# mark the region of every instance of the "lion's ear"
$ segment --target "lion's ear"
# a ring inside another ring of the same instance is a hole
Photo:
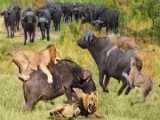
[[[86,95],[85,94],[81,89],[77,88],[73,88],[74,91],[78,97],[82,98]]]

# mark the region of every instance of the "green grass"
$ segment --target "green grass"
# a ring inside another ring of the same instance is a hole
[[[144,62],[153,66],[144,66],[149,72],[154,73],[155,83],[154,89],[151,95],[147,99],[146,103],[138,104],[131,107],[131,102],[136,101],[139,97],[138,91],[134,90],[127,96],[123,95],[117,97],[117,92],[121,85],[116,80],[112,79],[109,84],[109,93],[103,93],[99,85],[98,80],[98,73],[96,65],[92,58],[87,50],[82,50],[77,46],[76,41],[86,29],[94,29],[88,25],[83,27],[78,24],[74,22],[70,24],[66,24],[62,23],[62,27],[61,32],[53,32],[52,30],[51,37],[51,41],[49,42],[40,40],[40,34],[37,35],[36,42],[32,44],[27,44],[27,46],[23,46],[23,36],[18,33],[14,39],[10,39],[6,38],[6,33],[4,33],[4,26],[1,18],[0,20],[0,80],[0,120],[50,120],[48,110],[52,108],[58,104],[63,104],[65,97],[62,96],[52,100],[55,104],[53,106],[50,101],[44,102],[42,101],[37,104],[33,112],[30,113],[22,111],[23,104],[24,100],[23,99],[22,82],[18,80],[17,75],[18,71],[15,65],[10,63],[11,59],[7,54],[14,49],[19,48],[38,50],[45,48],[49,43],[55,43],[59,51],[62,58],[70,58],[79,64],[83,67],[90,70],[92,72],[94,80],[96,83],[98,95],[98,111],[105,117],[100,120],[160,120],[160,88],[158,88],[158,84],[160,84],[160,77],[159,73],[160,69],[160,61],[159,57],[160,51],[159,46],[153,45],[151,46],[154,48],[156,47],[157,54],[152,54],[148,53],[148,55],[144,60]],[[111,6],[113,5],[113,0],[59,0],[59,2],[90,2],[98,4],[103,4]],[[0,0],[0,8],[4,8],[9,5],[12,0]],[[87,120],[92,119],[90,118],[79,117],[75,120],[82,120],[86,119]],[[97,33],[98,34],[105,34],[105,32]],[[142,45],[143,49],[148,47]],[[147,57],[152,55],[152,59]]]
[[[40,101],[36,106],[33,112],[29,113],[29,112],[22,112],[23,102],[23,98],[22,83],[18,80],[17,75],[17,70],[14,64],[11,64],[10,61],[11,57],[7,56],[7,53],[16,48],[22,48],[29,49],[38,50],[42,49],[51,43],[55,43],[59,51],[62,58],[70,58],[85,68],[89,69],[92,72],[94,80],[96,83],[98,95],[98,111],[105,117],[100,120],[159,120],[160,116],[160,109],[159,111],[160,103],[160,89],[157,84],[159,81],[160,62],[157,58],[153,67],[153,71],[155,71],[155,77],[157,78],[155,82],[155,86],[153,91],[151,95],[147,99],[146,103],[138,104],[131,107],[131,103],[137,100],[139,95],[136,90],[132,91],[128,96],[123,95],[117,96],[117,92],[121,85],[116,80],[112,79],[109,85],[109,94],[102,92],[98,83],[98,73],[96,65],[93,60],[88,51],[80,49],[77,45],[76,41],[84,31],[82,30],[79,31],[81,25],[74,23],[67,25],[63,23],[61,32],[51,32],[51,42],[43,41],[39,39],[40,35],[38,35],[35,43],[31,44],[30,43],[26,46],[23,46],[23,36],[17,37],[10,39],[6,38],[6,33],[0,32],[0,120],[50,120],[48,110],[52,108],[58,104],[63,104],[65,97],[60,97],[53,100],[54,104],[53,106],[50,101],[46,102]],[[92,119],[90,118],[79,117],[75,120],[82,120],[86,119],[87,120]],[[1,31],[4,31],[3,23],[0,22],[0,26],[2,26],[0,30]],[[103,31],[102,34],[106,34]],[[19,33],[16,35],[19,36]],[[149,61],[152,62],[154,61]]]

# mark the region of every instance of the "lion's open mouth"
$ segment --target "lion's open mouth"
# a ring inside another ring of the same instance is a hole
[[[87,113],[91,113],[90,114],[95,112],[96,111],[96,107],[94,103],[94,105],[89,104],[88,107],[87,111],[89,112]]]

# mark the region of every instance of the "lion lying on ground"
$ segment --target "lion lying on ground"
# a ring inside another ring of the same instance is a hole
[[[56,49],[54,45],[49,45],[48,47],[43,50],[42,50],[38,52],[33,51],[29,50],[21,50],[12,52],[11,54],[13,61],[17,66],[19,69],[19,74],[20,72],[19,78],[22,80],[28,80],[30,76],[30,72],[31,74],[32,72],[38,70],[36,69],[40,69],[47,75],[48,79],[48,83],[52,83],[53,82],[51,73],[50,72],[47,67],[48,64],[52,62],[52,63],[56,64],[56,60],[58,59],[58,54]]]
[[[88,94],[84,93],[81,89],[77,88],[74,88],[74,90],[79,100],[77,100],[77,101],[70,104],[66,104],[58,106],[59,107],[53,108],[54,109],[50,110],[50,114],[52,117],[61,118],[70,118],[77,117],[79,115],[85,115],[83,116],[94,115],[94,113],[96,117],[99,117],[97,113],[96,115],[97,105],[97,98],[96,93],[92,92],[94,93]]]

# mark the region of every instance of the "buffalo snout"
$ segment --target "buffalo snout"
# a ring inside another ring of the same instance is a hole
[[[81,48],[86,49],[84,48],[89,48],[92,43],[94,38],[94,34],[91,32],[86,32],[83,37],[78,40],[78,44]]]
[[[87,42],[85,42],[84,38],[80,38],[82,39],[79,39],[77,43],[78,43],[78,46],[84,49],[87,48]]]

